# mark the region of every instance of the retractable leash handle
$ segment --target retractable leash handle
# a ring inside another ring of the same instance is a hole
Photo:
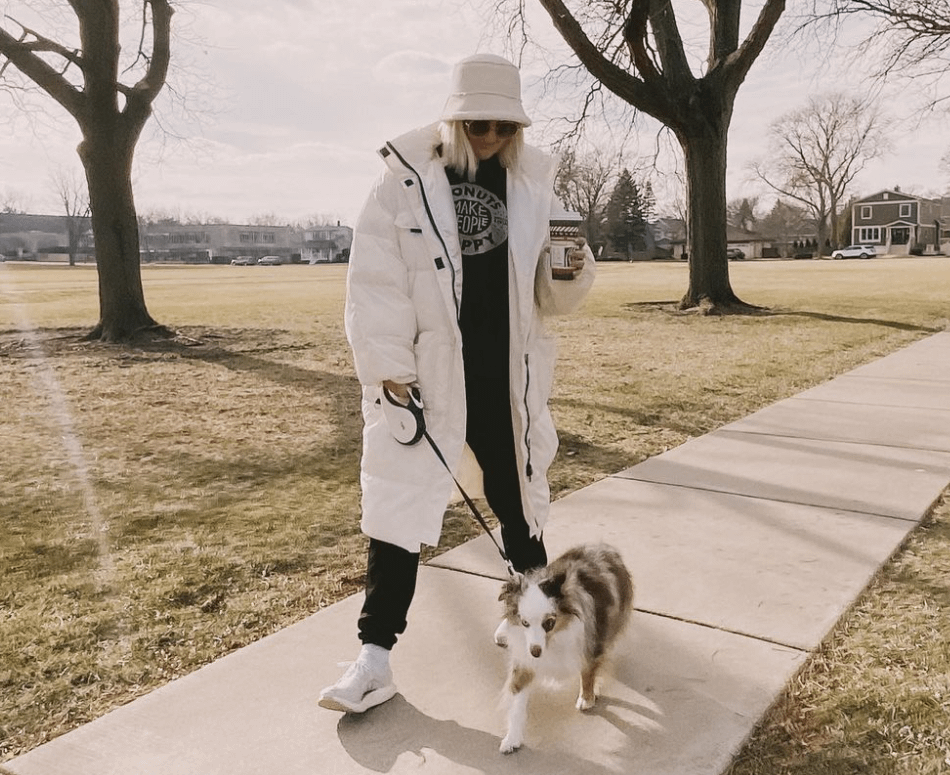
[[[513,577],[517,574],[513,565],[496,539],[487,523],[468,494],[464,490],[449,466],[442,452],[426,429],[424,414],[424,407],[419,389],[414,386],[409,388],[408,399],[404,402],[383,386],[380,405],[391,433],[398,443],[408,446],[414,445],[425,437],[435,454],[452,478],[456,486],[475,518],[488,535],[494,544],[506,566],[509,576]]]
[[[383,386],[382,391],[383,399],[380,404],[389,429],[396,441],[407,446],[415,445],[422,438],[426,431],[424,413],[424,407],[418,387],[410,387],[407,400],[402,401]]]

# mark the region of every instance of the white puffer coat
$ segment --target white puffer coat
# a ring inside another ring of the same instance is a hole
[[[391,435],[378,402],[383,381],[419,384],[424,405],[427,428],[451,467],[467,481],[461,465],[465,448],[466,409],[461,337],[458,321],[462,289],[462,258],[451,188],[435,149],[440,141],[436,124],[392,140],[380,152],[388,166],[366,202],[355,230],[348,271],[345,324],[363,394],[362,530],[371,537],[418,552],[421,544],[438,545],[444,512],[454,490],[452,480],[425,440],[410,448],[399,444]],[[532,535],[540,535],[548,516],[550,495],[546,474],[557,450],[557,436],[547,404],[553,380],[556,343],[545,331],[541,315],[570,312],[580,304],[594,280],[594,259],[587,248],[585,265],[573,281],[553,281],[545,254],[552,205],[555,162],[539,150],[525,146],[518,169],[507,176],[507,205],[509,213],[510,395],[524,510]]]

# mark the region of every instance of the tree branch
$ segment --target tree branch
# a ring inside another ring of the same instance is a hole
[[[733,56],[726,59],[725,65],[727,69],[726,75],[734,84],[736,89],[744,80],[754,62],[761,53],[785,8],[785,0],[767,0],[749,34]]]
[[[708,62],[709,69],[713,69],[717,63],[731,55],[739,46],[739,24],[742,0],[703,0],[709,16],[710,24],[710,56]]]
[[[561,0],[538,0],[549,14],[556,28],[589,72],[610,90],[631,104],[638,106],[645,101],[643,93],[646,87],[642,80],[632,75],[602,55],[596,45],[592,42]]]
[[[650,3],[649,20],[656,43],[665,82],[665,89],[674,91],[685,88],[692,88],[696,80],[689,65],[685,52],[683,41],[670,0],[634,0],[635,3]]]
[[[774,183],[766,177],[765,173],[756,165],[752,168],[757,177],[777,193],[787,197],[804,205],[814,214],[816,219],[822,217],[821,206],[790,188]]]
[[[633,2],[623,29],[623,36],[634,64],[644,81],[648,83],[660,81],[662,77],[647,49],[649,10],[649,2],[641,0],[640,2]]]
[[[82,92],[71,84],[64,76],[39,56],[36,51],[49,51],[60,54],[55,43],[42,39],[35,41],[25,41],[26,35],[36,35],[25,28],[23,37],[17,39],[0,26],[0,53],[23,74],[48,94],[74,117],[81,112],[84,101]],[[81,60],[75,56],[76,64],[81,67]],[[72,57],[67,57],[68,61],[73,61]]]
[[[63,73],[68,69],[69,64],[75,64],[81,71],[83,66],[82,58],[77,50],[71,50],[60,44],[50,39],[10,17],[7,17],[21,28],[22,33],[19,39],[26,49],[35,53],[53,53],[62,57],[66,62]]]
[[[152,52],[148,60],[149,64],[145,74],[134,87],[135,95],[129,98],[144,101],[147,106],[152,103],[165,84],[170,59],[171,39],[171,19],[174,12],[168,0],[144,0],[143,7],[150,6],[152,21]],[[143,40],[145,19],[143,17]]]

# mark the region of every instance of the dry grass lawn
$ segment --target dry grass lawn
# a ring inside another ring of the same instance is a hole
[[[0,264],[0,462],[0,761],[13,757],[362,588],[364,542],[358,529],[359,396],[341,323],[345,267],[143,267],[146,294],[153,317],[181,332],[177,341],[128,349],[78,341],[97,318],[95,269]],[[748,262],[732,265],[733,285],[742,299],[771,308],[765,315],[708,319],[674,310],[686,286],[685,264],[604,264],[585,309],[553,324],[562,348],[553,407],[563,446],[550,475],[556,497],[947,327],[950,261],[945,258],[869,261]],[[942,772],[950,763],[946,732],[950,703],[946,575],[950,567],[950,517],[945,504],[885,572],[811,663],[738,763],[734,774]],[[449,512],[442,551],[476,534],[478,527],[458,508]]]

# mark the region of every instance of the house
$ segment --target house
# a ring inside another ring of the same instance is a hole
[[[759,233],[742,229],[727,225],[727,248],[739,249],[748,258],[777,257],[777,252],[771,250],[773,243],[772,239]]]
[[[683,219],[673,218],[660,218],[649,224],[657,252],[678,259],[686,258],[687,244],[686,223]],[[727,247],[739,249],[748,258],[768,257],[773,246],[773,239],[758,233],[747,231],[731,226],[727,226]]]
[[[852,205],[852,244],[873,245],[878,248],[878,254],[905,255],[915,252],[934,254],[940,252],[941,243],[950,243],[950,203],[946,200],[933,200],[908,194],[897,188],[891,190],[885,190],[856,201]]]
[[[353,229],[337,222],[336,226],[323,226],[309,227],[304,231],[301,252],[301,260],[305,263],[315,264],[319,263],[343,261],[347,260],[353,239]]]
[[[11,213],[0,213],[0,256],[13,260],[18,259],[69,262],[70,230],[74,231],[81,260],[86,260],[93,244],[90,226],[88,218],[66,216]]]
[[[657,219],[648,225],[652,234],[654,246],[660,255],[682,258],[686,250],[686,221],[680,218],[662,217]]]

